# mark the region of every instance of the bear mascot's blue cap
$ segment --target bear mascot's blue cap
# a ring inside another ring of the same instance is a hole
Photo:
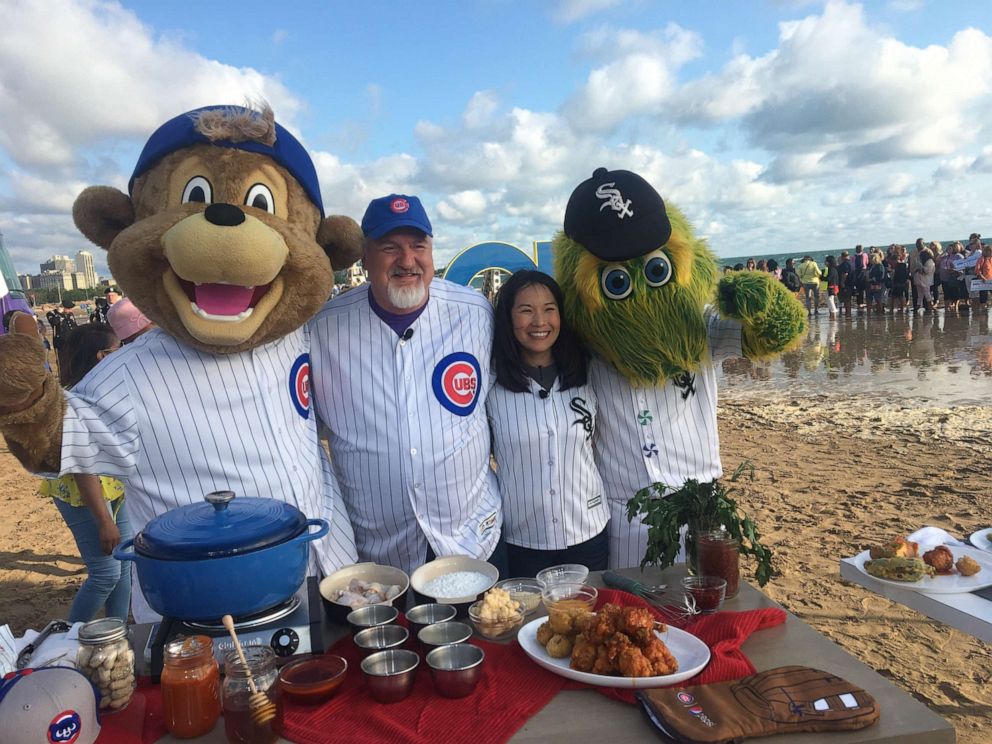
[[[204,113],[214,111],[228,111],[251,115],[260,116],[257,112],[239,106],[209,106],[196,109],[177,116],[160,126],[150,137],[143,149],[128,184],[129,195],[132,191],[135,180],[151,168],[163,157],[180,149],[197,144],[208,144],[261,154],[270,157],[289,172],[300,184],[323,218],[324,212],[317,174],[310,156],[297,139],[278,123],[274,124],[276,137],[273,144],[269,145],[253,140],[238,141],[222,140],[211,140],[197,129],[197,120]]]

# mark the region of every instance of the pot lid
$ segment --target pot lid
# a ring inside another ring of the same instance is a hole
[[[135,539],[135,549],[140,555],[163,560],[190,560],[220,557],[244,553],[278,544],[300,534],[306,528],[306,517],[294,505],[268,498],[236,498],[232,491],[220,491],[206,494],[204,502],[176,508],[152,519]]]

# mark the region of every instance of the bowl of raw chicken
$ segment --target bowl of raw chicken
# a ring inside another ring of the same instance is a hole
[[[397,606],[402,610],[405,606],[403,601],[409,588],[409,576],[400,569],[369,562],[348,566],[324,578],[320,583],[319,588],[325,610],[331,620],[344,625],[348,613],[361,607],[377,604]]]

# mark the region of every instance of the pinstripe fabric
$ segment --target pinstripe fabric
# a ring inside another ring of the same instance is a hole
[[[495,476],[489,466],[490,438],[484,403],[489,387],[493,311],[489,303],[475,291],[435,278],[430,285],[430,298],[425,309],[411,327],[414,335],[405,342],[370,309],[367,284],[333,299],[309,324],[313,337],[313,370],[315,405],[320,419],[329,429],[332,460],[353,526],[360,558],[398,567],[409,572],[422,564],[429,544],[437,555],[465,554],[486,559],[492,552],[499,538],[502,518]],[[442,406],[431,382],[438,362],[456,352],[469,352],[479,364],[476,405],[470,416],[457,415]]]
[[[268,345],[238,354],[214,355],[190,348],[159,330],[153,330],[105,359],[67,395],[67,409],[63,426],[62,473],[89,472],[115,476],[125,481],[129,512],[137,530],[168,509],[200,501],[207,492],[232,489],[237,495],[275,498],[294,505],[309,517],[323,517],[333,522],[330,535],[311,544],[311,573],[329,573],[356,560],[352,531],[326,455],[317,438],[316,418],[311,410],[306,419],[298,413],[290,397],[290,370],[295,360],[308,352],[309,336],[304,328]],[[146,622],[154,616],[138,592],[134,594],[133,611],[138,622]]]
[[[601,480],[593,458],[592,437],[597,402],[589,385],[562,391],[557,380],[547,399],[539,397],[540,385],[530,379],[531,390],[517,394],[497,384],[490,391],[487,407],[491,427],[504,520],[503,535],[509,544],[539,550],[560,550],[590,539],[602,531],[609,517]]]
[[[661,386],[646,388],[634,387],[610,365],[599,358],[593,359],[590,375],[600,408],[594,441],[596,457],[610,509],[610,568],[639,565],[647,546],[647,528],[639,521],[627,522],[626,504],[636,491],[655,482],[678,488],[690,477],[703,482],[722,477],[716,412],[717,396],[715,364],[725,358],[742,355],[741,324],[734,320],[725,320],[706,308],[710,358],[692,378],[690,385],[679,386],[671,379]]]

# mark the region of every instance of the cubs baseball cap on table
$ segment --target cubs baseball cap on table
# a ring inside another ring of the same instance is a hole
[[[362,220],[361,227],[365,236],[378,239],[396,229],[403,227],[411,227],[433,236],[431,223],[418,197],[399,194],[392,194],[372,200],[368,206]]]
[[[10,744],[93,744],[100,732],[96,692],[91,682],[78,669],[53,666],[36,669],[26,669],[6,675],[0,682],[0,740]]]
[[[672,228],[661,196],[644,178],[630,171],[597,168],[591,178],[578,185],[569,198],[564,217],[564,231],[567,236],[579,243],[600,259],[611,261],[624,261],[646,254],[663,246],[671,236]]]

